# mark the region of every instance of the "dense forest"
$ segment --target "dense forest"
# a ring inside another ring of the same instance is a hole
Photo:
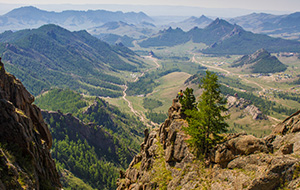
[[[100,98],[85,97],[71,90],[54,89],[36,98],[36,103],[43,109],[55,111],[60,110],[56,112],[43,111],[43,116],[45,120],[49,125],[54,141],[52,149],[52,155],[58,164],[58,168],[62,175],[68,171],[75,175],[71,179],[69,174],[61,179],[65,185],[71,187],[76,186],[76,178],[80,178],[85,183],[96,189],[115,189],[119,170],[124,170],[128,166],[134,155],[139,149],[145,127],[137,118],[120,112],[118,108],[110,105]]]

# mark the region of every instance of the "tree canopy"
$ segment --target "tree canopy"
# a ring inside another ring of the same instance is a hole
[[[224,115],[223,112],[227,111],[226,104],[226,99],[221,95],[220,86],[217,75],[206,70],[206,76],[203,78],[201,80],[200,88],[203,88],[203,92],[199,99],[197,103],[197,109],[188,109],[183,112],[187,115],[187,119],[190,126],[185,129],[190,138],[187,142],[193,147],[195,152],[198,157],[208,155],[208,151],[220,138],[219,134],[226,131],[228,125],[225,121],[230,115]]]

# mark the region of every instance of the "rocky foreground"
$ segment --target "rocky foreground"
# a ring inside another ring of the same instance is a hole
[[[5,72],[3,64],[0,57],[0,190],[34,189],[36,190],[59,189],[61,187],[58,173],[56,169],[54,161],[51,157],[50,153],[50,149],[52,145],[52,138],[48,128],[44,121],[40,110],[37,106],[33,105],[34,98],[25,88],[20,81],[13,76]]]
[[[264,138],[257,138],[251,135],[241,133],[237,134],[228,134],[224,142],[214,147],[210,152],[210,157],[203,162],[196,159],[190,151],[185,141],[188,137],[182,130],[183,127],[189,127],[187,121],[182,118],[180,114],[180,105],[175,98],[169,110],[169,117],[160,127],[149,132],[145,130],[145,139],[141,146],[141,150],[139,154],[135,156],[125,173],[121,172],[118,182],[118,190],[133,189],[139,190],[162,189],[184,189],[188,190],[193,189],[214,189],[218,190],[241,189],[255,190],[292,189],[300,189],[300,111],[287,118],[283,122],[278,124],[270,135]]]

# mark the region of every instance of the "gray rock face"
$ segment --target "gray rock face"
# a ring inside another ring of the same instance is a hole
[[[280,187],[291,189],[300,189],[300,133],[294,130],[299,122],[295,121],[299,114],[295,114],[279,125],[281,129],[285,127],[284,132],[279,134],[275,132],[263,139],[242,133],[238,134],[227,134],[225,140],[210,150],[210,156],[204,160],[199,160],[195,158],[185,141],[190,137],[184,133],[183,128],[188,127],[188,123],[180,115],[180,105],[175,99],[169,111],[169,118],[158,128],[150,132],[146,129],[144,141],[141,146],[141,152],[134,158],[126,172],[118,180],[118,189],[140,189],[144,190],[157,189],[204,189],[227,190],[245,189],[252,190],[271,190]]]

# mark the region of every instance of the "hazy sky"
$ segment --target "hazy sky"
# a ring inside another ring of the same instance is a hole
[[[29,4],[27,5],[34,4],[126,4],[149,5],[176,5],[193,6],[209,8],[238,8],[256,10],[270,10],[285,11],[289,11],[293,12],[300,11],[300,0],[108,0],[110,1],[104,0],[25,0],[27,1],[21,0],[0,0],[0,3],[15,4]]]
[[[99,9],[112,11],[135,12],[143,12],[150,16],[196,16],[198,17],[202,15],[213,17],[230,18],[243,15],[250,14],[254,12],[261,12],[279,15],[292,13],[300,11],[300,0],[25,0],[0,0],[0,16],[10,11],[15,8],[19,8],[21,6],[26,6],[31,5],[43,10],[60,12],[66,10],[99,10]],[[156,5],[169,5],[167,6],[158,6]]]

